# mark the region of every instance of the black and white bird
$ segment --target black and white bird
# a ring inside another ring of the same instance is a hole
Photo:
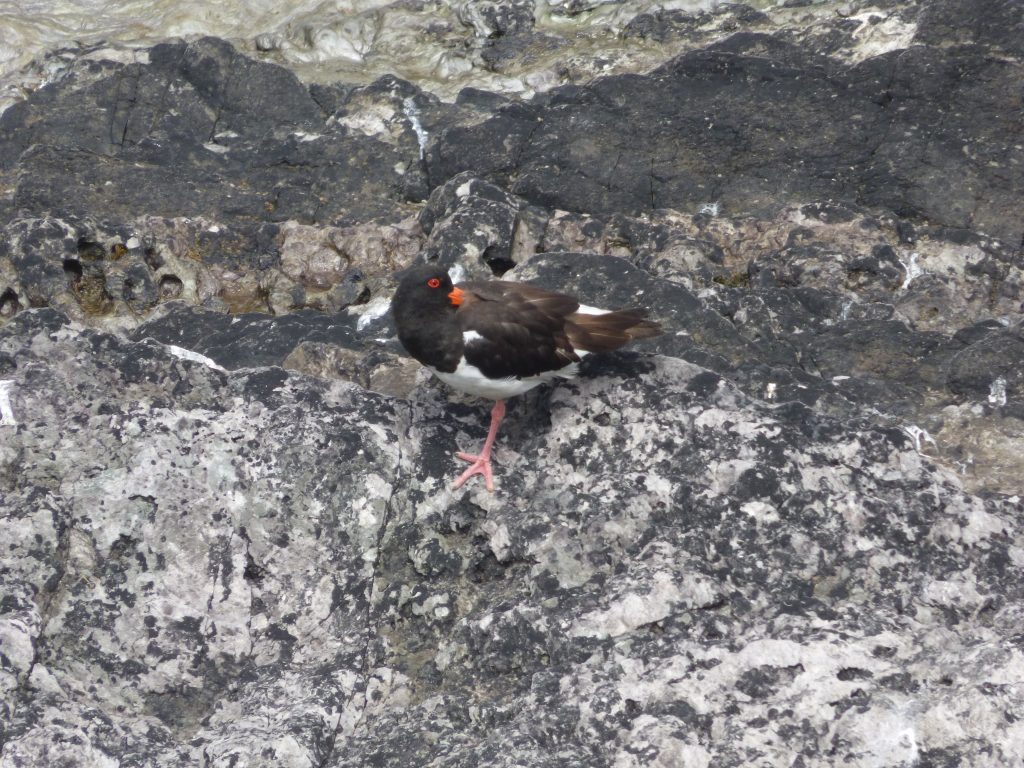
[[[490,457],[498,429],[505,415],[505,400],[553,379],[575,377],[580,360],[589,353],[616,350],[632,340],[660,335],[662,329],[640,309],[607,311],[581,305],[576,298],[524,284],[505,281],[472,281],[454,285],[446,269],[436,264],[425,264],[405,270],[391,304],[399,339],[406,351],[446,384],[465,393],[494,400],[488,435],[480,454],[456,453],[471,465],[453,483],[456,489],[476,474],[483,474],[488,491],[494,490]]]

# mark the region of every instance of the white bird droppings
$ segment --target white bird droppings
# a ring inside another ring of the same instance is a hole
[[[915,425],[909,425],[903,428],[903,431],[909,435],[914,442],[914,448],[917,453],[922,453],[922,442],[929,442],[937,448],[937,443],[926,430]]]
[[[15,383],[11,380],[4,380],[0,382],[0,426],[16,426],[17,422],[14,416],[9,397],[9,393]]]
[[[226,372],[226,369],[210,358],[195,351],[173,345],[167,345],[168,350],[178,358],[200,363],[219,371]]]
[[[388,311],[390,307],[390,300],[385,298],[377,298],[372,300],[367,304],[360,307],[359,317],[356,324],[358,331],[363,331],[369,324],[385,315]],[[356,311],[354,307],[350,307],[349,312]]]
[[[448,270],[450,278],[454,284],[462,282],[466,277],[465,270],[461,264],[456,263]]]
[[[403,110],[413,130],[416,135],[419,147],[419,156],[421,160],[425,157],[425,152],[428,140],[428,133],[423,127],[419,117],[420,113],[415,101],[412,97],[408,97],[403,100]]]
[[[903,282],[901,286],[901,290],[906,290],[914,279],[924,273],[924,269],[919,266],[917,262],[919,255],[915,252],[910,254],[907,263],[900,259],[899,262],[904,269],[906,274]]]
[[[1007,402],[1007,383],[1005,377],[999,377],[991,383],[988,399],[989,403],[996,406],[1005,406]]]

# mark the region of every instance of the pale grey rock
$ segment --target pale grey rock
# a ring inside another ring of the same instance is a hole
[[[200,362],[185,361],[154,341],[132,342],[79,328],[50,326],[13,337],[7,328],[2,345],[19,359],[11,397],[20,425],[5,436],[3,453],[4,593],[4,764],[178,764],[240,760],[251,765],[307,765],[364,697],[367,591],[398,460],[394,404],[347,383],[330,383],[269,368],[229,375]],[[377,415],[368,422],[352,418],[363,403]],[[307,460],[314,453],[325,461],[319,470]]]

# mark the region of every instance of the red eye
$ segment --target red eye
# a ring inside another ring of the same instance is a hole
[[[431,278],[427,281],[427,285],[431,288],[435,289],[441,286],[441,280],[435,277],[436,278]]]

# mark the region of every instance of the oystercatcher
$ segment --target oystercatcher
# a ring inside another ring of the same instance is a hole
[[[433,372],[441,381],[462,392],[494,400],[489,431],[480,455],[458,452],[457,457],[471,464],[453,483],[456,489],[473,476],[483,474],[488,491],[494,490],[490,457],[497,432],[505,413],[505,401],[556,377],[575,377],[580,359],[590,352],[612,351],[635,339],[653,337],[662,331],[657,323],[647,319],[644,309],[607,311],[585,306],[572,296],[547,291],[527,284],[502,281],[464,282],[454,286],[446,270],[437,264],[425,264],[405,270],[391,304],[399,339],[409,354]]]

